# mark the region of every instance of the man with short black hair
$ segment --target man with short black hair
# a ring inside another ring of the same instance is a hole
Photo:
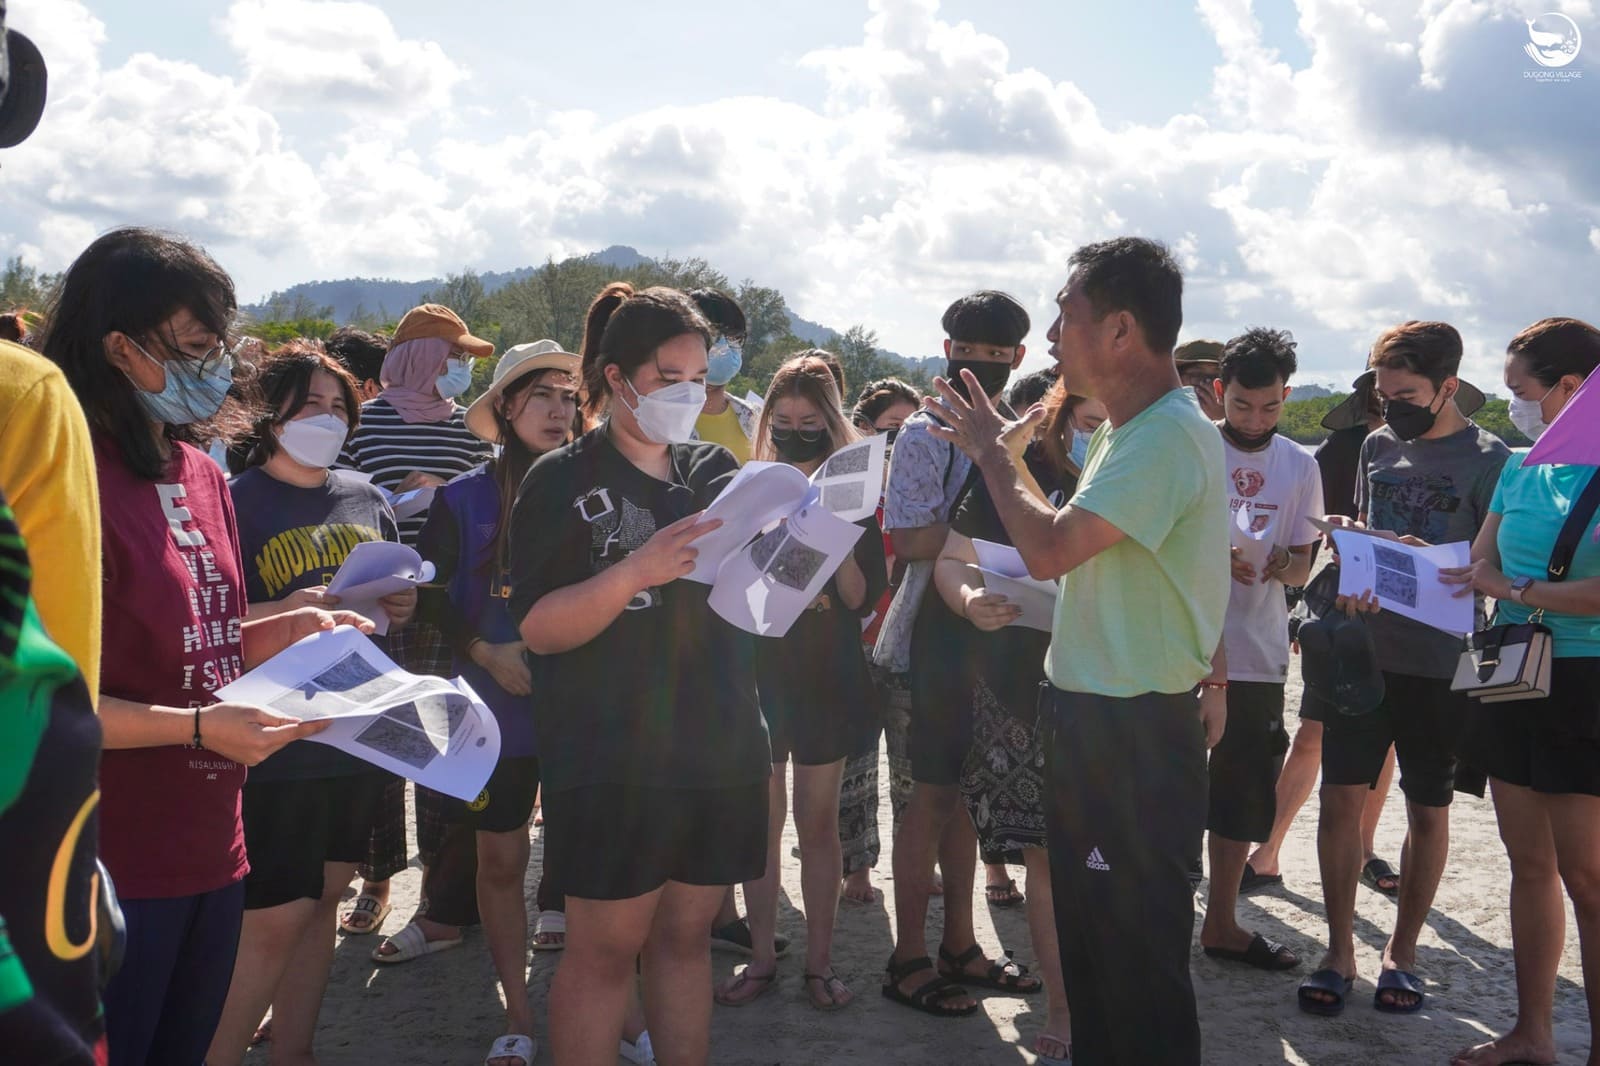
[[[324,349],[342,364],[356,378],[358,394],[363,403],[377,397],[382,390],[381,369],[390,344],[385,337],[350,326],[344,326],[334,331],[324,342]]]
[[[1311,522],[1324,514],[1318,467],[1313,458],[1293,441],[1278,435],[1278,425],[1297,364],[1294,341],[1288,332],[1254,328],[1226,342],[1213,392],[1224,413],[1220,424],[1229,483],[1225,487],[1231,514],[1231,585],[1224,634],[1228,672],[1227,729],[1209,757],[1208,819],[1211,888],[1200,938],[1206,955],[1271,971],[1293,969],[1300,961],[1287,947],[1239,927],[1235,904],[1251,842],[1268,838],[1274,823],[1276,781],[1288,747],[1283,718],[1290,654],[1285,587],[1302,587],[1310,578],[1313,548],[1321,535]]]
[[[984,397],[964,398],[978,379],[965,373],[963,391],[940,379],[940,399],[927,401],[948,427],[929,430],[972,456],[1010,537],[1034,578],[1062,580],[1050,645],[1041,722],[1052,734],[1046,745],[1048,849],[1064,976],[1072,1011],[1073,1059],[1088,1064],[1198,1066],[1200,1034],[1189,968],[1194,902],[1187,871],[1204,832],[1207,782],[1206,750],[1223,735],[1227,668],[1221,642],[1228,595],[1228,521],[1222,441],[1179,378],[1171,356],[1182,319],[1182,273],[1166,246],[1140,238],[1122,238],[1083,247],[1074,253],[1049,338],[1068,390],[1103,401],[1111,417],[1093,436],[1076,496],[1059,512],[1030,484],[1018,459],[1043,410],[1009,421]]]
[[[730,450],[741,465],[749,461],[759,408],[727,392],[727,386],[741,371],[743,350],[748,328],[746,316],[733,297],[717,289],[703,288],[688,293],[712,328],[713,338],[708,353],[708,370],[706,380],[706,401],[694,428],[699,439],[723,445]]]

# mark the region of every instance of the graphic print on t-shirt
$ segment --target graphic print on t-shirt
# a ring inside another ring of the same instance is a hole
[[[616,564],[649,541],[657,530],[653,514],[623,498],[616,504],[607,488],[599,487],[574,500],[573,507],[589,525],[591,534],[590,557],[591,573],[597,574]],[[652,588],[636,594],[626,610],[638,610],[661,605],[660,589]]]
[[[355,544],[386,539],[381,531],[369,525],[331,524],[298,527],[284,531],[270,538],[252,560],[265,588],[267,599],[277,600],[281,592],[309,572],[320,571],[316,584],[328,584]]]
[[[1230,479],[1235,494],[1230,499],[1230,512],[1236,514],[1241,508],[1248,509],[1250,514],[1249,531],[1258,534],[1266,532],[1275,522],[1280,508],[1278,503],[1257,499],[1267,489],[1267,478],[1264,470],[1250,466],[1239,466],[1232,471]]]
[[[1370,488],[1368,523],[1371,528],[1414,535],[1430,543],[1442,543],[1447,539],[1451,517],[1461,507],[1462,495],[1452,477],[1442,474],[1424,474],[1405,477],[1398,477],[1374,470],[1369,476]]]

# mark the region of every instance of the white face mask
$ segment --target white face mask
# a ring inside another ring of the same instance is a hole
[[[1509,418],[1519,431],[1533,441],[1537,441],[1550,424],[1544,421],[1542,411],[1542,402],[1555,390],[1553,385],[1540,400],[1535,400],[1512,397],[1509,402]]]
[[[436,381],[436,388],[442,398],[451,399],[464,393],[472,386],[473,361],[469,359],[447,359],[444,370]]]
[[[307,467],[325,469],[332,466],[339,456],[348,435],[348,424],[340,417],[333,414],[323,414],[288,422],[279,432],[279,441],[285,452],[297,462]]]
[[[685,443],[693,439],[696,422],[706,402],[706,388],[702,383],[694,381],[680,381],[643,395],[639,394],[633,384],[625,379],[637,402],[631,411],[642,433],[650,440],[659,444]]]

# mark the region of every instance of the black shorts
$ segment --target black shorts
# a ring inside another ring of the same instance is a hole
[[[539,787],[539,765],[537,757],[501,757],[487,783],[474,800],[467,804],[467,821],[478,831],[504,833],[524,828],[530,819]]]
[[[1226,839],[1246,842],[1265,841],[1270,835],[1276,811],[1275,788],[1289,744],[1283,723],[1285,686],[1280,683],[1234,682],[1227,688],[1227,718],[1223,736],[1209,755],[1208,831]]]
[[[709,789],[655,788],[613,784],[588,785],[544,794],[544,866],[561,872],[561,886],[567,896],[592,900],[624,900],[644,895],[672,881],[693,885],[730,885],[760,878],[765,871],[767,857],[769,782],[765,780],[755,784]]]
[[[1331,710],[1324,719],[1322,770],[1324,784],[1375,786],[1392,743],[1396,751],[1402,790],[1409,801],[1428,807],[1449,807],[1456,784],[1458,746],[1471,701],[1463,694],[1451,691],[1451,680],[1384,672],[1385,697],[1376,709],[1367,715],[1349,716]]]
[[[394,775],[376,771],[349,776],[300,780],[247,782],[242,791],[241,811],[250,870],[245,879],[245,909],[264,909],[304,898],[320,899],[324,886],[324,862],[360,863],[366,859],[371,831],[381,812],[385,788]]]
[[[1550,696],[1542,700],[1489,704],[1472,701],[1461,746],[1462,762],[1496,779],[1541,793],[1600,796],[1600,740],[1595,737],[1594,723],[1600,718],[1600,658],[1558,658],[1553,660]]]
[[[1308,689],[1302,687],[1301,702],[1298,713],[1302,721],[1325,722],[1328,716],[1340,713],[1326,701]]]

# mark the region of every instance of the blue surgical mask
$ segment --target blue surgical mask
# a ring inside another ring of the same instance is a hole
[[[1086,461],[1088,448],[1093,436],[1092,432],[1073,429],[1070,456],[1073,465],[1081,471]]]
[[[723,386],[729,383],[739,372],[742,366],[742,347],[724,337],[718,337],[709,350],[706,383],[713,386]]]
[[[217,413],[225,400],[232,381],[232,354],[225,353],[208,369],[202,369],[201,361],[175,358],[163,362],[154,358],[136,341],[129,339],[142,355],[164,369],[165,382],[162,391],[155,393],[140,389],[135,382],[136,393],[147,414],[154,420],[173,425],[186,425],[205,421]]]
[[[451,399],[462,394],[468,390],[472,383],[473,361],[469,359],[452,359],[446,361],[444,372],[437,379],[436,388],[442,398]]]

